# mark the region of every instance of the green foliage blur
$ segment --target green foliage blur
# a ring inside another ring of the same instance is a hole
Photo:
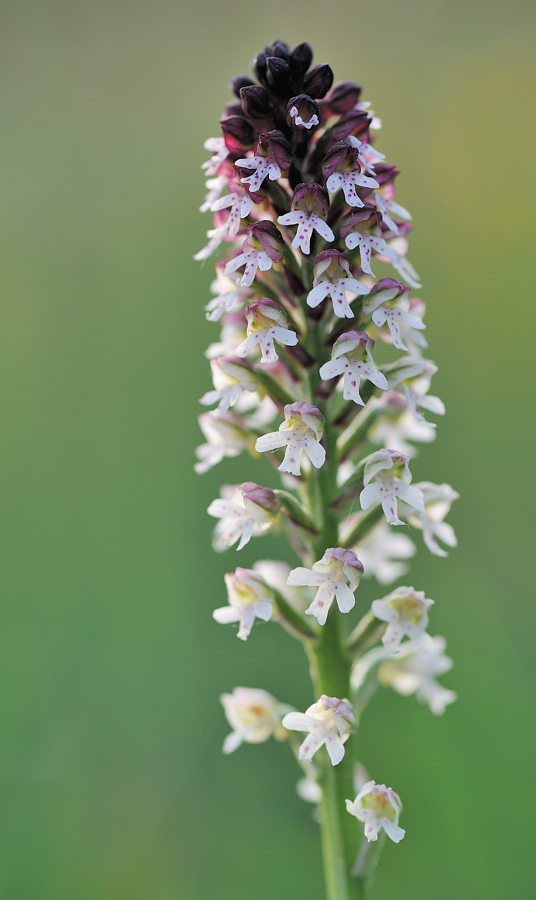
[[[338,79],[357,79],[385,124],[377,145],[401,170],[398,198],[415,216],[410,258],[423,279],[431,357],[440,367],[433,389],[448,405],[435,444],[422,446],[413,477],[451,483],[463,495],[450,514],[461,544],[445,561],[430,556],[421,543],[409,581],[435,599],[431,629],[447,636],[456,667],[443,680],[460,698],[440,719],[412,699],[383,690],[362,720],[361,758],[373,778],[393,786],[403,796],[405,841],[386,847],[375,886],[375,900],[529,900],[534,897],[534,554],[531,511],[534,503],[534,299],[536,6],[523,0],[356,0],[261,3],[167,0],[2,0],[1,9],[0,266],[1,529],[0,706],[0,897],[4,900],[323,900],[319,839],[310,808],[294,794],[298,772],[287,747],[271,742],[223,757],[219,748],[228,729],[217,696],[238,684],[265,688],[301,709],[313,700],[302,649],[273,624],[258,626],[245,646],[210,616],[224,601],[223,572],[263,557],[294,559],[288,545],[272,537],[252,542],[240,557],[213,554],[206,508],[222,482],[270,478],[267,461],[229,460],[201,478],[192,473],[199,396],[210,387],[204,348],[219,332],[203,318],[213,267],[192,262],[210,222],[198,212],[203,193],[204,138],[215,135],[230,76],[247,70],[252,54],[274,38],[313,43],[316,62],[330,62]],[[366,581],[360,589],[362,609],[385,591]]]

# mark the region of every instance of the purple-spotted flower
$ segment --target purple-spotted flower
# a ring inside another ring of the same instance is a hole
[[[297,567],[290,572],[287,583],[293,586],[317,585],[318,589],[314,599],[305,613],[315,616],[320,625],[325,625],[329,610],[335,598],[339,609],[341,613],[348,613],[355,606],[355,599],[354,592],[363,573],[363,565],[353,551],[340,548],[328,548],[321,559],[313,564],[312,569]]]
[[[353,207],[364,207],[364,202],[356,192],[356,187],[372,189],[376,188],[380,185],[375,179],[362,174],[360,162],[360,150],[343,140],[332,145],[322,163],[322,168],[328,191],[334,193],[341,187],[347,204]]]
[[[278,502],[272,489],[262,487],[252,482],[245,482],[237,486],[223,486],[220,491],[222,497],[213,501],[208,508],[208,514],[219,519],[214,531],[213,546],[216,551],[220,552],[233,546],[238,541],[237,550],[241,550],[249,541],[254,534],[262,534],[272,526],[278,514]]]
[[[424,512],[424,504],[422,491],[410,484],[412,478],[409,468],[409,457],[396,450],[388,449],[382,449],[370,455],[365,465],[363,482],[365,486],[360,495],[361,508],[365,510],[380,500],[387,522],[392,525],[400,525],[405,524],[398,518],[397,509],[398,500],[402,500],[412,508]]]
[[[278,223],[285,226],[299,225],[296,234],[292,242],[292,246],[300,249],[303,254],[308,255],[310,251],[310,242],[314,230],[328,242],[335,241],[335,236],[332,230],[328,225],[326,221],[329,204],[329,199],[326,190],[317,183],[301,183],[295,188],[290,212],[278,217]]]
[[[421,330],[426,327],[419,316],[410,311],[410,305],[408,297],[409,288],[401,282],[389,278],[385,278],[378,281],[363,304],[363,311],[366,316],[372,314],[372,320],[379,329],[387,322],[393,344],[398,349],[408,350],[400,334],[399,325],[401,321],[413,329]]]
[[[318,104],[307,94],[300,94],[290,99],[287,105],[286,117],[287,123],[290,127],[302,128],[308,130],[319,125],[319,118],[320,112]]]
[[[385,366],[383,371],[387,374],[390,390],[394,389],[403,396],[412,415],[416,421],[432,428],[436,427],[435,423],[428,422],[422,413],[421,408],[443,416],[446,408],[440,398],[432,395],[428,395],[431,379],[437,371],[437,366],[432,362],[419,357],[408,356]]]
[[[360,395],[359,388],[361,378],[367,379],[382,390],[386,390],[388,386],[387,378],[374,365],[371,352],[375,342],[365,332],[349,331],[340,336],[334,343],[331,361],[324,364],[319,371],[320,376],[324,381],[344,374],[344,383],[343,396],[345,400],[351,400],[363,407],[365,404]]]
[[[228,185],[230,193],[215,200],[212,204],[210,208],[212,212],[217,212],[228,209],[229,213],[226,223],[226,232],[230,237],[234,237],[238,233],[240,226],[240,221],[248,216],[251,209],[252,203],[249,193],[240,185],[232,182]]]
[[[217,464],[224,458],[237,456],[249,445],[250,439],[242,427],[242,420],[232,413],[228,412],[220,418],[216,418],[210,413],[205,413],[198,417],[198,421],[207,443],[196,448],[196,454],[198,461],[193,468],[199,474],[204,473]]]
[[[274,264],[278,265],[282,259],[282,251],[284,244],[281,234],[272,222],[267,219],[247,225],[248,236],[242,246],[242,252],[228,261],[224,270],[227,275],[244,266],[244,272],[239,282],[240,285],[248,287],[253,283],[258,269],[264,272],[270,270]]]
[[[232,694],[224,693],[220,697],[226,717],[233,730],[225,739],[223,747],[223,753],[228,754],[234,751],[244,742],[253,744],[263,742],[273,736],[280,741],[288,738],[288,733],[281,723],[282,718],[289,708],[278,701],[265,690],[242,687],[236,687]]]
[[[219,624],[227,624],[239,622],[240,626],[237,637],[243,640],[247,640],[256,617],[266,622],[271,618],[273,607],[273,595],[258,572],[238,567],[234,573],[228,573],[224,576],[228,594],[229,606],[216,609],[213,613],[213,617]]]
[[[331,297],[334,314],[341,318],[354,318],[354,314],[350,306],[346,292],[364,295],[369,293],[369,287],[362,282],[355,279],[352,275],[347,257],[341,251],[329,249],[320,253],[315,257],[314,268],[314,280],[313,287],[307,297],[307,303],[309,307],[316,308],[327,296]]]
[[[307,736],[299,748],[299,759],[310,760],[321,747],[325,744],[332,766],[340,763],[345,754],[344,744],[350,734],[351,729],[355,722],[352,710],[348,700],[322,695],[320,699],[308,708],[305,713],[293,712],[288,713],[282,720],[283,727],[291,730],[308,732]]]
[[[259,141],[254,155],[249,158],[241,158],[236,161],[236,167],[253,170],[253,174],[242,178],[242,183],[246,184],[251,192],[258,192],[266,177],[273,182],[282,176],[282,171],[288,170],[292,154],[291,148],[281,132],[277,131],[263,132],[259,135]]]
[[[373,252],[394,260],[396,255],[389,247],[381,235],[380,227],[381,217],[376,208],[370,204],[363,204],[363,208],[352,212],[341,225],[340,233],[348,249],[352,250],[359,246],[361,267],[365,273],[375,277],[371,267],[371,256]]]
[[[373,197],[382,215],[383,220],[388,227],[394,234],[398,234],[399,228],[397,223],[393,220],[392,216],[397,216],[406,221],[411,221],[412,217],[409,211],[394,201],[395,191],[395,187],[392,179],[378,188]]]
[[[427,704],[434,715],[442,715],[447,706],[457,699],[457,694],[453,691],[445,688],[437,682],[437,677],[449,671],[453,664],[452,659],[445,655],[446,642],[443,636],[433,636],[424,652],[411,641],[403,643],[396,657],[383,662],[378,671],[378,679],[382,685],[391,687],[400,694],[407,696],[415,693],[419,701]]]
[[[265,298],[255,302],[246,308],[247,326],[247,337],[236,349],[236,354],[241,357],[245,357],[258,343],[261,350],[261,363],[269,364],[276,362],[279,358],[275,348],[276,341],[287,346],[295,346],[298,342],[297,334],[289,329],[286,315],[282,307],[270,299]]]
[[[375,781],[371,780],[364,785],[357,795],[354,801],[346,800],[346,808],[349,813],[365,824],[364,834],[368,841],[377,841],[379,831],[383,828],[385,832],[393,842],[398,843],[405,836],[405,830],[398,825],[399,816],[402,809],[400,797],[391,788],[387,788],[385,784],[377,785]]]
[[[385,161],[385,155],[381,153],[369,143],[360,141],[353,135],[349,135],[347,139],[348,143],[358,151],[358,158],[365,172],[373,176],[375,175],[375,168],[376,164]],[[370,188],[370,185],[365,186]]]
[[[424,510],[408,510],[408,521],[412,526],[422,529],[424,542],[432,554],[445,558],[448,554],[438,543],[439,540],[448,547],[457,547],[457,541],[455,533],[451,525],[443,520],[450,510],[451,504],[460,496],[449,484],[436,484],[425,481],[414,485],[423,493],[424,505]]]
[[[299,401],[284,406],[285,420],[279,427],[279,431],[267,434],[257,439],[255,449],[259,452],[267,452],[285,446],[285,456],[278,470],[300,477],[302,456],[304,452],[315,468],[319,468],[324,464],[326,453],[324,448],[319,442],[323,433],[324,417],[316,407],[308,402]]]
[[[234,405],[243,392],[256,392],[258,387],[258,381],[252,368],[241,359],[230,357],[221,357],[211,361],[211,366],[214,389],[204,394],[200,401],[203,405],[208,406],[218,402],[218,407],[211,413],[217,417],[221,417],[230,407]]]
[[[426,632],[428,624],[428,609],[435,602],[425,597],[424,591],[417,591],[412,587],[401,586],[397,588],[384,598],[373,601],[372,606],[372,613],[376,618],[389,624],[382,638],[383,645],[392,653],[398,653],[400,643],[405,636],[411,639],[418,648],[424,652],[431,647],[431,638]]]

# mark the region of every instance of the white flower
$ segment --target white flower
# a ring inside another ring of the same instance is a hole
[[[409,470],[409,458],[405,455],[396,450],[382,449],[370,455],[366,461],[364,476],[364,488],[360,495],[361,509],[366,510],[379,499],[388,522],[391,526],[404,524],[397,516],[397,500],[403,500],[412,507],[420,511],[424,511],[423,493],[417,488],[410,486],[412,476]]]
[[[263,272],[271,269],[272,265],[272,261],[266,252],[262,248],[258,249],[246,246],[242,253],[239,254],[227,262],[225,269],[225,274],[229,274],[244,266],[244,272],[238,283],[242,286],[251,286],[255,278],[258,269]]]
[[[375,368],[371,353],[375,341],[364,332],[350,331],[340,336],[335,342],[332,352],[332,360],[321,367],[319,371],[321,379],[327,380],[337,376],[344,375],[344,387],[343,396],[345,400],[351,400],[362,406],[366,405],[359,394],[360,378],[365,378],[381,389],[386,390],[388,386],[387,380],[384,375]]]
[[[409,289],[404,285],[393,279],[381,279],[372,290],[369,296],[363,305],[363,312],[367,315],[372,314],[372,319],[379,329],[387,322],[393,344],[398,349],[408,350],[402,340],[399,329],[399,323],[404,322],[413,329],[421,330],[426,327],[418,316],[409,312],[410,306],[408,296]]]
[[[208,138],[204,143],[205,149],[210,150],[212,154],[211,158],[200,166],[205,171],[207,176],[216,175],[221,164],[229,156],[229,151],[226,146],[223,136],[216,138]]]
[[[413,526],[422,529],[424,542],[430,551],[435,555],[445,558],[448,554],[438,543],[438,539],[449,547],[457,547],[457,540],[453,528],[447,523],[443,521],[450,509],[452,502],[459,498],[459,494],[448,484],[438,485],[427,481],[418,483],[414,486],[421,490],[424,498],[424,509],[416,513],[408,510],[408,522]]]
[[[387,788],[385,784],[379,786],[372,780],[364,785],[353,802],[347,799],[346,804],[347,811],[365,824],[365,836],[369,842],[378,840],[378,832],[382,827],[393,842],[398,843],[405,836],[405,830],[398,825],[399,816],[402,809],[400,798],[391,788]]]
[[[323,695],[320,699],[308,708],[305,713],[292,712],[287,714],[282,721],[283,727],[292,730],[309,732],[307,736],[301,745],[299,751],[300,759],[310,760],[320,747],[325,744],[332,764],[337,765],[344,757],[344,742],[348,739],[351,727],[354,723],[354,717],[348,700],[341,700]]]
[[[240,227],[240,220],[248,216],[250,212],[252,203],[250,196],[243,188],[235,185],[230,185],[231,193],[214,201],[210,207],[211,211],[216,212],[230,208],[229,215],[226,224],[226,231],[229,236],[233,237],[237,234]]]
[[[446,641],[442,636],[431,637],[428,648],[424,653],[411,641],[403,643],[396,658],[385,661],[378,670],[378,678],[382,685],[391,687],[400,694],[407,695],[415,693],[419,701],[427,703],[435,715],[443,714],[447,705],[455,701],[457,697],[456,693],[444,687],[437,682],[436,677],[449,671],[453,664],[451,659],[445,655]]]
[[[261,351],[261,362],[267,364],[276,362],[279,358],[275,348],[276,341],[287,346],[295,346],[298,342],[297,334],[289,329],[285,312],[278,304],[269,299],[260,299],[246,308],[247,325],[247,337],[236,349],[236,354],[241,357],[245,357],[259,343]]]
[[[418,450],[408,441],[414,441],[427,443],[433,441],[436,435],[435,431],[426,424],[416,421],[408,407],[405,398],[395,391],[387,391],[377,402],[377,408],[383,408],[384,411],[373,424],[367,435],[368,439],[373,443],[382,446],[395,446],[402,453],[412,458],[418,455]]]
[[[237,160],[235,165],[244,169],[254,170],[252,175],[240,179],[244,184],[248,184],[251,191],[255,193],[259,190],[266,177],[273,181],[281,177],[281,169],[273,157],[268,157],[255,155],[249,158],[242,158]]]
[[[365,577],[374,576],[379,583],[383,585],[390,584],[408,571],[409,567],[406,563],[399,561],[411,558],[416,552],[416,547],[408,536],[402,533],[393,532],[386,523],[381,523],[373,529],[359,545],[356,549],[363,564]]]
[[[285,421],[279,426],[279,431],[267,434],[257,439],[255,449],[259,452],[267,452],[285,446],[285,456],[279,467],[279,471],[286,472],[296,476],[301,476],[301,461],[304,452],[315,468],[320,468],[325,462],[325,450],[319,442],[323,433],[324,418],[318,409],[310,403],[299,401],[284,407]]]
[[[227,185],[229,178],[225,175],[220,175],[218,176],[207,180],[205,185],[208,190],[203,203],[200,208],[200,212],[205,212],[210,210],[214,202],[219,198],[222,191]]]
[[[239,540],[237,550],[242,549],[255,533],[260,534],[269,529],[274,522],[277,515],[278,505],[274,492],[270,489],[262,487],[252,482],[245,482],[237,486],[223,486],[220,491],[221,499],[213,500],[207,511],[209,515],[220,519],[214,531],[213,548],[219,552],[231,547]]]
[[[241,312],[225,313],[222,322],[222,329],[220,335],[220,340],[209,345],[205,352],[205,356],[210,359],[226,356],[231,356],[236,355],[236,348],[245,338],[244,316]]]
[[[348,218],[341,227],[341,237],[345,239],[346,246],[351,250],[359,246],[362,270],[373,277],[375,277],[371,267],[371,256],[373,251],[385,257],[396,259],[395,251],[390,250],[385,240],[381,237],[380,220],[376,207],[369,204],[363,204],[363,208],[352,212]]]
[[[286,563],[281,561],[267,560],[259,560],[254,565],[255,571],[258,571],[268,586],[279,592],[288,603],[297,611],[303,612],[310,601],[306,596],[307,592],[295,587],[288,585],[288,578],[292,568]]]
[[[196,448],[196,455],[199,461],[194,467],[195,471],[199,474],[206,472],[225,457],[233,457],[238,455],[248,446],[249,438],[239,426],[240,420],[231,413],[226,413],[224,417],[217,418],[208,413],[203,413],[198,419],[200,427],[208,442]]]
[[[384,598],[373,601],[372,606],[372,613],[378,619],[387,622],[388,626],[382,640],[385,647],[392,653],[397,653],[403,636],[409,637],[419,649],[424,651],[431,646],[431,639],[425,630],[428,624],[428,609],[435,601],[426,598],[424,592],[416,590],[412,587],[401,586],[397,588]]]
[[[391,214],[397,216],[402,219],[408,221],[412,220],[411,214],[403,207],[394,201],[395,191],[395,187],[392,182],[388,182],[375,191],[373,198],[382,214],[383,220],[390,230],[397,235],[399,229],[397,223],[391,218]]]
[[[422,350],[427,348],[428,344],[422,330],[416,330],[402,320],[399,321],[399,332],[403,343],[405,343],[410,354],[415,357],[422,357]],[[409,300],[409,312],[417,317],[422,321],[426,311],[426,304],[419,298],[413,298]]]
[[[432,377],[437,371],[437,366],[432,362],[419,357],[408,356],[384,366],[384,372],[388,375],[389,388],[396,390],[404,396],[410,411],[416,421],[431,428],[436,428],[435,423],[428,422],[420,411],[420,407],[442,416],[445,412],[445,407],[443,403],[438,397],[428,394]]]
[[[365,205],[356,192],[356,186],[360,187],[373,188],[378,187],[378,182],[373,178],[362,175],[360,171],[356,170],[355,171],[341,172],[337,171],[330,175],[326,182],[327,189],[332,193],[336,192],[340,188],[342,188],[347,204],[353,207],[361,207]]]
[[[305,801],[311,803],[316,804],[320,803],[322,794],[320,786],[313,776],[308,776],[299,780],[296,786],[296,791],[299,797]]]
[[[314,268],[314,285],[307,297],[307,305],[315,309],[326,297],[330,295],[334,314],[341,318],[355,318],[347,297],[347,292],[364,295],[369,293],[369,286],[353,278],[346,255],[336,250],[326,250],[316,256]]]
[[[341,614],[349,612],[355,606],[355,599],[354,592],[363,573],[363,566],[353,551],[340,548],[328,548],[321,560],[314,563],[312,569],[297,567],[290,572],[287,583],[294,586],[305,585],[318,586],[318,590],[314,599],[305,613],[316,617],[319,624],[324,626],[330,608],[335,597]]]
[[[297,106],[291,106],[288,113],[290,117],[293,121],[296,126],[301,126],[309,130],[310,128],[319,124],[319,119],[315,112],[312,114],[308,120],[304,120],[299,113]]]
[[[294,193],[291,211],[278,217],[278,223],[286,226],[299,225],[291,246],[300,249],[302,253],[306,255],[310,254],[310,241],[314,230],[328,242],[335,241],[335,236],[332,230],[325,221],[329,205],[329,199],[326,191],[319,185],[315,183],[305,183],[297,186]]]
[[[227,233],[227,224],[225,221],[223,224],[213,229],[207,230],[208,243],[192,257],[197,261],[202,261],[208,258],[219,246]]]
[[[385,155],[381,153],[369,143],[359,141],[354,135],[348,135],[347,142],[358,150],[358,158],[365,171],[372,175],[375,174],[374,166],[376,161],[379,162],[385,160]]]
[[[419,276],[406,257],[408,246],[408,242],[406,238],[402,236],[398,236],[388,241],[389,254],[384,253],[384,261],[390,261],[393,267],[411,287],[418,288],[422,286],[419,281]]]
[[[256,617],[266,622],[271,618],[273,607],[273,596],[259,574],[252,570],[238,567],[235,572],[225,574],[225,580],[230,606],[214,609],[213,618],[220,624],[239,622],[240,626],[237,636],[244,641],[248,638]]]
[[[206,406],[218,403],[218,408],[211,413],[216,417],[221,417],[230,407],[234,405],[243,392],[257,392],[258,383],[255,374],[249,367],[240,360],[229,357],[223,357],[211,361],[211,366],[214,389],[204,394],[199,402]]]
[[[258,269],[264,272],[270,270],[273,264],[279,264],[282,258],[283,238],[273,222],[267,219],[248,224],[247,231],[247,236],[242,245],[242,252],[228,261],[224,271],[227,275],[244,266],[244,272],[238,283],[242,286],[249,287],[253,283]]]
[[[221,261],[216,264],[216,278],[211,284],[210,289],[215,295],[205,307],[207,314],[206,318],[210,321],[217,321],[221,318],[223,314],[231,311],[239,299],[248,293],[238,288],[235,282],[225,275],[223,269],[225,262]]]
[[[225,739],[222,752],[229,754],[238,748],[243,742],[250,743],[259,743],[268,740],[272,735],[278,740],[284,740],[288,735],[286,730],[281,723],[282,717],[289,707],[280,703],[269,693],[261,689],[254,689],[243,687],[236,687],[232,694],[223,693],[220,697],[226,717],[233,730]]]

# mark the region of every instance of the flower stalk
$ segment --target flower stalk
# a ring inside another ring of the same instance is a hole
[[[199,474],[225,459],[248,451],[268,473],[267,462],[281,474],[281,487],[272,488],[253,482],[225,486],[207,510],[217,521],[213,542],[215,551],[239,550],[271,529],[283,530],[301,564],[260,559],[251,570],[240,567],[224,576],[229,602],[213,610],[216,623],[236,626],[240,640],[254,640],[255,629],[275,621],[305,646],[312,679],[312,704],[302,713],[262,689],[238,687],[221,698],[232,732],[225,738],[224,753],[271,737],[288,742],[304,774],[297,786],[299,796],[318,805],[327,899],[356,900],[367,896],[385,834],[397,844],[405,834],[398,822],[403,805],[395,791],[364,776],[357,741],[363,710],[379,687],[390,687],[402,695],[414,693],[438,715],[456,696],[435,679],[450,668],[443,638],[427,634],[429,600],[422,591],[401,584],[366,608],[358,589],[361,578],[373,577],[382,586],[401,579],[416,548],[403,529],[409,524],[421,531],[427,550],[441,557],[456,544],[454,532],[444,519],[457,495],[450,485],[412,484],[411,461],[417,452],[414,443],[434,440],[436,424],[424,416],[444,414],[443,402],[428,392],[437,367],[423,356],[424,302],[408,295],[420,282],[406,255],[412,216],[395,200],[398,171],[374,145],[380,123],[355,82],[334,82],[328,64],[311,66],[313,54],[307,42],[292,49],[276,40],[252,61],[256,81],[237,75],[230,84],[236,98],[225,106],[220,137],[208,139],[207,195],[201,209],[214,215],[206,246],[195,256],[201,260],[220,253],[206,318],[221,325],[220,342],[209,346],[213,384],[200,401],[212,410],[199,416],[206,442],[197,451]]]

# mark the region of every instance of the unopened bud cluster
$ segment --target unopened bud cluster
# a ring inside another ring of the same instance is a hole
[[[395,200],[398,171],[374,145],[381,124],[355,82],[334,82],[329,65],[312,66],[312,50],[306,42],[292,49],[278,40],[255,57],[252,78],[237,75],[230,84],[235,98],[224,107],[220,135],[205,142],[212,156],[205,164],[207,195],[201,209],[214,215],[206,246],[195,256],[200,261],[219,253],[206,319],[221,324],[220,340],[208,349],[214,387],[200,401],[212,410],[199,416],[206,442],[198,448],[196,470],[203,473],[224,459],[246,452],[259,460],[259,480],[267,461],[281,473],[282,487],[273,489],[251,482],[224,486],[207,511],[218,520],[214,534],[215,550],[239,549],[272,528],[285,531],[302,564],[292,569],[284,563],[265,560],[225,575],[228,603],[213,610],[216,622],[237,624],[239,639],[251,639],[257,621],[276,621],[305,644],[315,674],[316,701],[302,714],[262,690],[240,687],[221,698],[232,732],[225,740],[224,752],[271,737],[289,741],[304,772],[299,794],[319,803],[326,788],[325,765],[339,766],[350,750],[363,706],[379,684],[418,697],[438,715],[456,696],[435,680],[450,668],[443,638],[426,633],[432,600],[411,586],[399,586],[366,609],[355,595],[361,578],[374,577],[382,586],[401,579],[416,548],[403,526],[422,531],[425,546],[438,557],[457,544],[453,530],[444,520],[457,493],[448,485],[412,481],[411,464],[419,443],[433,441],[436,423],[427,416],[444,414],[443,402],[428,392],[437,367],[425,357],[424,302],[410,293],[421,285],[407,254],[412,215]],[[366,840],[375,841],[381,827],[395,843],[405,835],[398,822],[402,802],[393,789],[362,779],[338,812],[363,822]],[[348,672],[343,696],[332,697],[325,687],[331,676],[320,663],[329,654],[331,673]],[[306,733],[296,744],[295,732]]]

